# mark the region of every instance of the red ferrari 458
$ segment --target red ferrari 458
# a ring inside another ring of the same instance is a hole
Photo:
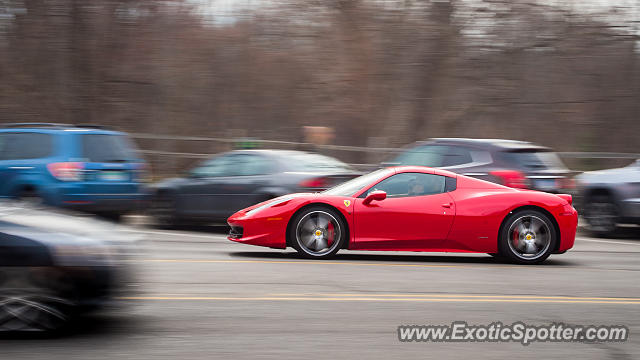
[[[354,179],[323,192],[285,195],[239,211],[227,219],[231,229],[229,239],[238,242],[275,248],[293,247],[303,256],[311,258],[329,258],[341,249],[362,250],[461,252],[480,252],[506,258],[516,263],[533,264],[542,262],[551,254],[564,252],[574,246],[578,217],[570,195],[558,195],[535,191],[519,190],[441,170],[424,167],[397,167],[382,169]]]

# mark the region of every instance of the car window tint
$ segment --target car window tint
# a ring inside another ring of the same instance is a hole
[[[533,170],[556,169],[566,169],[566,167],[562,161],[557,155],[556,153],[550,151],[530,150],[526,150],[524,151],[515,151],[502,153],[504,160],[509,163],[524,168]]]
[[[429,195],[441,193],[445,192],[446,177],[432,174],[416,173],[400,173],[383,180],[368,190],[366,194],[379,190],[386,192],[388,198],[401,197],[407,197]]]
[[[223,157],[218,157],[205,161],[202,165],[195,168],[190,172],[192,176],[199,177],[212,177],[229,176],[226,174],[230,173],[231,167],[231,163],[230,156],[221,156]]]
[[[133,160],[137,157],[132,145],[124,135],[106,134],[81,134],[82,154],[82,158],[83,158],[90,162],[124,162]]]
[[[291,152],[285,154],[284,159],[288,169],[295,171],[315,171],[338,170],[347,170],[352,171],[353,169],[347,164],[334,158],[318,154],[302,152]]]
[[[393,170],[388,168],[383,168],[375,171],[358,177],[338,185],[334,187],[323,192],[323,193],[328,195],[345,196],[351,196],[370,185],[371,183],[380,178],[393,172]]]
[[[471,153],[468,148],[453,146],[447,146],[447,148],[443,155],[442,167],[460,165],[472,162],[472,158]]]
[[[247,176],[264,175],[270,173],[270,160],[265,156],[249,154],[238,154],[231,157],[228,176]]]
[[[43,158],[51,155],[53,151],[53,136],[50,134],[27,132],[29,133],[4,133],[0,134],[0,160],[25,159]]]
[[[438,167],[443,166],[445,154],[447,153],[447,146],[437,145],[425,145],[412,148],[402,153],[394,159],[391,163],[401,165],[410,165],[434,167]]]

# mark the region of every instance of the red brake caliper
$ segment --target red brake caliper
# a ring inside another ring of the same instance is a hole
[[[332,223],[330,222],[328,225],[327,229],[328,231],[328,235],[327,246],[330,248],[334,240],[335,233],[335,229]]]

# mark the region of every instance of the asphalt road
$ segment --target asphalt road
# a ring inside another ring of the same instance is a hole
[[[138,227],[132,233],[146,236],[144,251],[134,263],[140,285],[128,296],[137,298],[122,309],[86,318],[69,333],[53,338],[22,338],[0,339],[0,359],[203,359],[228,358],[302,359],[331,358],[390,359],[436,358],[459,359],[516,357],[520,359],[549,358],[617,359],[639,359],[640,354],[640,231],[632,229],[621,239],[594,239],[581,234],[574,248],[566,254],[553,256],[542,266],[518,266],[501,263],[485,255],[342,252],[332,261],[300,260],[292,250],[282,251],[231,243],[220,231],[208,229],[193,231],[164,231]],[[525,347],[518,343],[403,343],[398,341],[397,326],[404,324],[448,324],[460,320],[473,324],[489,324],[497,320],[507,324],[518,321],[538,325],[560,322],[571,324],[620,324],[630,327],[630,339],[624,343],[535,343]]]

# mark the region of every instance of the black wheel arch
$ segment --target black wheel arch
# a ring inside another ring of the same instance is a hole
[[[557,240],[552,253],[557,253],[558,250],[561,243],[561,234],[559,226],[557,221],[553,215],[548,211],[542,207],[534,205],[525,205],[516,208],[510,211],[503,219],[498,230],[497,243],[495,244],[499,247],[501,233],[505,225],[507,220],[511,217],[511,215],[517,212],[527,210],[534,210],[542,213],[548,217],[552,223],[554,227],[555,231],[557,235]]]
[[[287,225],[286,232],[286,246],[292,246],[290,236],[289,236],[294,218],[300,213],[305,210],[311,207],[324,207],[333,211],[336,212],[345,225],[346,231],[346,239],[342,245],[341,249],[348,249],[350,241],[350,231],[349,224],[343,214],[335,207],[329,204],[320,202],[314,202],[305,205],[301,207],[292,214]]]

